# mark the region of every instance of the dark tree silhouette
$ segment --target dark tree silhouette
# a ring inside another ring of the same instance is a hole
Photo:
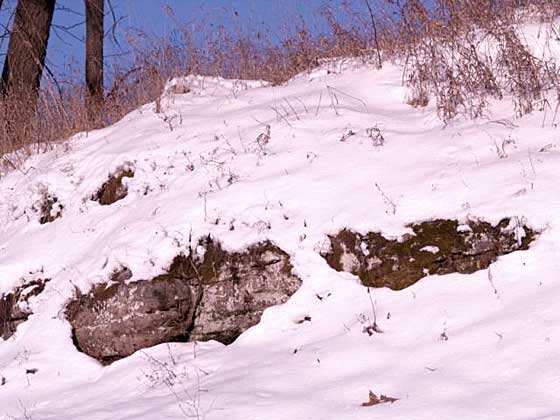
[[[88,117],[90,121],[94,122],[99,118],[104,99],[104,80],[103,57],[104,31],[104,0],[85,0],[86,18],[86,80]]]
[[[55,0],[18,0],[15,16],[3,69],[0,85],[0,95],[9,97],[17,96],[19,100],[26,100],[27,110],[33,110],[36,106],[46,55],[48,41],[55,5]]]

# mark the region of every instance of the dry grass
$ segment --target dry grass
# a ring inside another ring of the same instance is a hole
[[[511,95],[518,115],[529,113],[551,88],[558,86],[559,69],[556,63],[536,57],[525,47],[515,30],[520,21],[530,16],[549,23],[560,14],[560,3],[543,0],[436,0],[429,9],[419,0],[405,0],[400,8],[391,0],[372,0],[371,4],[377,7],[375,16],[371,16],[365,7],[359,9],[343,2],[341,8],[322,7],[317,18],[324,24],[320,33],[300,15],[286,16],[285,35],[281,36],[258,27],[254,29],[213,27],[204,24],[184,26],[169,12],[169,18],[178,27],[176,36],[163,39],[151,39],[143,33],[128,34],[128,43],[132,51],[132,65],[123,68],[118,63],[108,70],[113,82],[107,89],[105,106],[94,121],[88,120],[82,83],[69,81],[59,85],[49,79],[44,83],[37,109],[33,115],[27,115],[28,103],[22,98],[0,100],[0,164],[17,167],[19,157],[46,150],[55,142],[76,133],[112,124],[134,109],[159,97],[167,80],[174,76],[193,73],[241,79],[260,79],[280,84],[297,74],[316,66],[321,59],[344,56],[361,57],[379,65],[388,60],[399,60],[405,62],[404,83],[409,87],[409,103],[414,106],[424,106],[435,97],[439,117],[446,123],[461,113],[475,118],[483,115],[490,99]],[[482,39],[493,43],[497,52],[490,54],[480,47]],[[550,23],[550,34],[560,34],[560,28]]]
[[[170,14],[169,19],[175,22],[179,36],[157,39],[140,32],[129,33],[127,39],[132,57],[128,56],[126,68],[117,63],[107,70],[113,83],[107,87],[105,105],[95,120],[88,119],[85,103],[85,91],[81,81],[65,81],[59,84],[48,77],[44,82],[39,102],[34,115],[22,115],[21,110],[31,109],[29,101],[19,98],[0,99],[0,165],[16,168],[20,157],[46,150],[54,143],[75,133],[109,125],[117,121],[127,113],[146,103],[154,101],[161,95],[164,85],[171,77],[193,73],[241,79],[262,79],[278,84],[303,71],[317,65],[320,58],[336,56],[363,56],[372,54],[371,31],[357,24],[359,16],[348,6],[345,13],[354,13],[353,17],[344,17],[350,24],[344,26],[333,9],[323,8],[320,13],[330,29],[324,35],[314,36],[302,16],[285,16],[299,23],[285,31],[287,35],[278,40],[278,35],[261,30],[248,31],[236,26],[227,31],[224,27],[215,28],[204,24],[183,26]]]
[[[519,116],[531,112],[536,104],[545,100],[545,94],[552,88],[558,85],[558,71],[556,61],[535,57],[523,42],[515,28],[529,19],[544,19],[549,25],[543,32],[543,37],[551,40],[555,32],[554,19],[560,12],[560,3],[541,1],[496,0],[494,8],[490,7],[490,1],[470,1],[438,0],[432,14],[418,1],[411,1],[403,10],[403,23],[401,27],[402,44],[406,59],[405,80],[410,90],[409,103],[414,106],[425,106],[431,98],[435,98],[438,114],[444,122],[448,122],[460,113],[476,118],[483,115],[491,98],[500,99],[509,94],[513,99],[514,108]]]

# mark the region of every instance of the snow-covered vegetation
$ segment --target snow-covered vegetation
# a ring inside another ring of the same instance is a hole
[[[420,109],[407,106],[399,67],[389,65],[378,71],[351,60],[338,60],[299,76],[284,86],[195,77],[173,82],[187,89],[167,88],[157,113],[153,103],[138,109],[113,126],[71,138],[48,153],[31,157],[19,170],[4,174],[0,183],[0,290],[2,294],[38,279],[50,279],[42,293],[27,299],[31,314],[10,339],[0,342],[0,407],[5,418],[56,419],[150,419],[159,418],[252,419],[401,418],[553,419],[560,416],[556,399],[559,377],[560,317],[555,305],[560,296],[558,171],[560,160],[558,133],[550,112],[535,112],[518,119],[507,102],[494,103],[487,118],[442,125],[433,103]],[[128,266],[134,280],[148,279],[164,272],[173,258],[208,233],[233,252],[268,238],[288,253],[302,285],[287,303],[267,309],[260,322],[227,347],[214,341],[163,344],[139,351],[106,367],[75,349],[64,307],[79,289],[85,293],[94,285],[108,280],[116,267]],[[333,270],[320,255],[328,245],[327,235],[348,227],[361,232],[375,231],[396,239],[409,231],[408,223],[439,218],[496,222],[505,217],[517,218],[541,233],[528,250],[503,256],[489,268],[467,275],[428,276],[404,290],[366,289],[354,275]],[[106,206],[93,199],[110,175],[124,168],[133,171],[133,177],[123,177],[126,197]],[[40,224],[45,196],[56,197],[52,222]],[[399,399],[392,403],[367,406],[370,391]],[[381,333],[363,332],[374,317]]]
[[[463,419],[550,420],[560,418],[560,313],[556,307],[560,296],[560,143],[557,88],[558,26],[555,20],[537,22],[528,11],[520,13],[513,32],[484,32],[485,19],[475,13],[479,26],[464,33],[450,24],[447,32],[437,21],[413,41],[400,45],[407,54],[379,63],[377,53],[351,58],[323,58],[285,82],[190,75],[169,80],[155,101],[139,107],[114,124],[50,144],[47,152],[23,158],[16,153],[4,154],[0,174],[0,418],[33,420],[272,419]],[[155,327],[150,341],[138,340],[135,319],[141,316],[151,329],[171,300],[174,319]],[[133,343],[118,354],[107,353],[111,341],[127,344]],[[170,291],[145,292],[156,280]],[[513,51],[521,66],[505,60],[504,51]],[[380,30],[381,49],[385,58],[391,55]],[[227,339],[207,327],[229,328]],[[97,333],[108,342],[83,343]],[[353,250],[340,232],[352,232]],[[175,332],[170,342],[161,338],[167,328]],[[125,329],[112,339],[111,324]],[[183,287],[195,276],[194,290]],[[253,288],[246,295],[238,286]]]

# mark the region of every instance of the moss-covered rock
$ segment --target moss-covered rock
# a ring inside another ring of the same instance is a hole
[[[323,254],[329,265],[339,271],[345,271],[357,275],[365,286],[386,287],[397,290],[408,287],[427,275],[457,273],[470,273],[486,268],[500,256],[514,251],[527,249],[537,233],[526,226],[507,218],[501,221],[495,226],[483,221],[470,221],[461,225],[458,221],[440,219],[408,225],[415,234],[404,236],[397,240],[386,239],[379,233],[371,232],[364,235],[346,229],[330,237],[331,249]]]

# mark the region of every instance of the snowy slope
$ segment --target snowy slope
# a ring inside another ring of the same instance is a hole
[[[400,67],[387,65],[379,72],[344,59],[300,76],[283,86],[188,77],[189,94],[165,93],[160,115],[150,103],[108,128],[76,136],[49,153],[32,157],[19,172],[4,173],[0,181],[0,294],[36,278],[51,278],[43,293],[30,301],[34,313],[9,341],[0,341],[0,375],[7,380],[0,391],[0,418],[116,420],[203,418],[208,419],[560,419],[560,258],[560,136],[549,110],[516,119],[507,100],[493,104],[488,119],[456,122],[444,128],[432,106],[419,110],[406,105]],[[162,344],[105,367],[75,349],[62,309],[77,287],[83,291],[108,278],[112,270],[122,264],[130,268],[136,281],[162,273],[174,256],[188,248],[189,241],[210,233],[233,251],[268,237],[288,253],[304,285],[286,304],[266,310],[260,323],[227,347],[215,342]],[[396,237],[406,232],[408,223],[435,218],[478,218],[495,223],[506,216],[522,218],[528,225],[543,232],[530,249],[501,257],[490,269],[467,275],[430,276],[403,291],[372,290],[382,334],[368,335],[362,332],[364,318],[373,316],[369,296],[356,277],[332,270],[318,253],[326,245],[326,235],[347,227]],[[122,165],[135,169],[135,177],[127,179],[128,197],[107,207],[90,199],[108,176]],[[45,190],[56,195],[63,208],[63,217],[41,226],[36,204]],[[369,390],[399,398],[395,403],[363,408]],[[376,146],[366,129],[377,127],[386,143]],[[271,137],[266,145],[262,135],[269,124]],[[296,323],[307,315],[311,322]]]

